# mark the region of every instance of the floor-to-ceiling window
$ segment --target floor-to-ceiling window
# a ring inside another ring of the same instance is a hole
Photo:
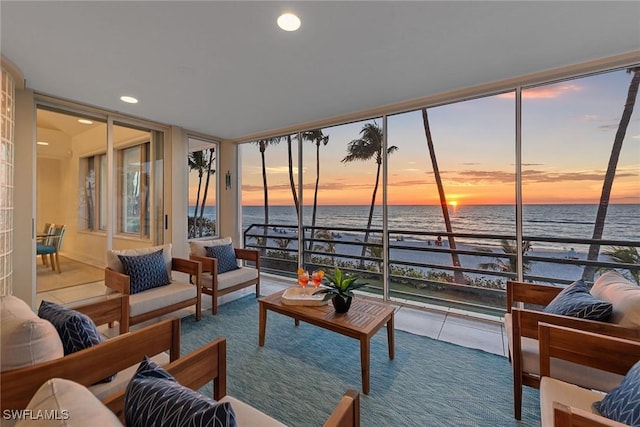
[[[187,161],[189,173],[188,180],[188,214],[187,221],[188,239],[218,236],[218,218],[216,209],[218,173],[218,143],[196,137],[188,137],[189,153]]]
[[[597,273],[615,267],[607,263],[635,264],[635,270],[618,266],[619,271],[638,282],[638,245],[640,230],[640,106],[636,105],[640,68],[619,70],[522,89],[522,156],[523,234],[533,247],[526,259],[527,277],[533,281],[569,283],[581,278],[591,282]]]
[[[633,141],[640,137],[636,108],[638,71],[625,69],[474,97],[364,121],[300,131],[301,163],[295,177],[287,177],[286,151],[276,138],[243,145],[243,205],[253,204],[243,217],[243,230],[276,230],[282,223],[299,240],[302,259],[292,258],[287,268],[273,270],[291,275],[296,264],[306,269],[342,267],[368,281],[368,292],[384,293],[388,297],[499,314],[504,311],[506,280],[521,278],[530,281],[563,284],[582,278],[591,282],[600,272],[614,268],[638,282],[640,221],[640,146]],[[292,205],[275,221],[273,199],[285,196],[289,202],[296,192],[289,182],[302,182],[300,229],[292,229],[298,218]],[[248,233],[246,243],[269,247],[282,236]]]

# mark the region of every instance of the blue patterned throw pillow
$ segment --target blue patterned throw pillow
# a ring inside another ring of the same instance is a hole
[[[43,319],[48,320],[56,329],[61,339],[65,355],[70,354],[91,347],[104,341],[95,324],[87,315],[74,310],[69,309],[54,303],[43,300],[40,305],[38,312],[38,316]],[[100,381],[101,382],[108,382],[115,378],[115,374]]]
[[[207,257],[213,258],[217,258],[218,262],[218,274],[224,273],[230,271],[240,268],[237,264],[237,260],[234,249],[231,243],[226,245],[204,246],[207,253]]]
[[[190,426],[233,427],[237,426],[236,416],[229,402],[220,403],[199,393],[181,385],[167,372],[145,356],[145,358],[126,388],[124,405],[125,423],[128,427],[167,427]]]
[[[599,411],[602,416],[634,427],[640,426],[640,360],[631,368],[619,386],[610,391],[603,400],[594,403],[595,409]]]
[[[166,266],[163,255],[163,249],[149,254],[131,256],[117,255],[123,265],[124,273],[130,277],[130,293],[133,294],[157,287],[163,286],[170,283],[170,279],[168,275]]]
[[[590,294],[589,289],[583,280],[578,280],[565,288],[544,308],[544,312],[593,320],[604,321],[608,320],[612,313],[613,308],[611,303],[597,299]]]

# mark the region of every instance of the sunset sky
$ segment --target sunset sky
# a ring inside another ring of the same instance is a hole
[[[533,204],[598,203],[613,141],[622,113],[632,75],[622,70],[544,86],[523,91],[522,125],[523,133],[523,202]],[[431,133],[447,199],[462,204],[513,204],[515,200],[515,98],[513,93],[508,93],[428,109]],[[439,204],[439,199],[427,146],[421,111],[388,117],[389,146],[395,145],[399,149],[389,157],[388,204]],[[345,164],[341,162],[347,153],[347,142],[357,138],[365,122],[322,129],[329,138],[328,145],[320,147],[320,179],[318,204],[323,205],[370,205],[375,178],[376,165],[374,160]],[[610,203],[640,203],[640,121],[637,103],[625,138]],[[266,158],[270,205],[293,205],[287,165],[287,143],[267,147]],[[242,205],[263,205],[263,194],[260,154],[256,144],[247,144],[242,147]],[[303,145],[304,161],[304,204],[312,205],[315,180],[315,145],[305,141]],[[297,142],[294,141],[294,162],[297,166]],[[382,176],[377,201],[382,202]],[[382,126],[382,119],[375,121]]]

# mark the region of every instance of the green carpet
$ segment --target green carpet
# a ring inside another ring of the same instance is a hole
[[[221,335],[227,339],[227,390],[229,394],[250,404],[289,426],[322,426],[347,387],[361,390],[359,342],[305,323],[296,328],[292,319],[272,312],[268,313],[265,347],[258,347],[258,306],[256,297],[247,296],[219,307],[216,317],[204,312],[200,323],[190,316],[182,320],[182,355]],[[408,426],[539,426],[538,390],[524,387],[523,420],[518,422],[513,417],[511,368],[507,358],[396,330],[395,360],[389,360],[384,327],[371,341],[371,388],[369,396],[361,393],[362,425],[391,427]],[[211,385],[202,390],[211,396]]]

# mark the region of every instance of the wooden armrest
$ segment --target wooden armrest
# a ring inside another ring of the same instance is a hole
[[[217,260],[213,258],[200,256],[192,254],[190,254],[188,259],[202,263],[202,273],[210,273],[217,270]]]
[[[610,323],[579,318],[567,316],[552,314],[534,310],[514,308],[512,312],[513,332],[518,331],[519,336],[538,339],[538,323],[540,322],[602,334],[630,339],[640,339],[640,330],[624,327]]]
[[[511,312],[512,308],[516,302],[520,302],[545,306],[549,304],[563,289],[562,287],[538,284],[509,280],[507,283],[507,312]]]
[[[541,376],[552,376],[550,369],[550,358],[561,359],[586,366],[622,375],[626,374],[632,366],[640,360],[640,341],[616,337],[544,323],[539,323],[539,352]]]
[[[129,316],[129,296],[121,293],[120,295],[96,302],[77,306],[69,307],[75,310],[85,314],[91,318],[97,326],[115,321],[121,324],[126,323],[128,324]],[[121,328],[121,334],[125,329]]]
[[[254,262],[259,262],[260,256],[259,251],[250,249],[235,248],[234,251],[235,249],[236,258]]]
[[[553,402],[554,414],[554,426],[559,427],[626,427],[626,425],[578,408],[567,406],[558,402]]]
[[[128,275],[120,273],[107,267],[105,269],[105,286],[116,291],[122,294],[130,295],[130,279]]]
[[[214,380],[213,393],[214,400],[219,400],[226,395],[226,340],[223,338],[217,338],[208,344],[178,359],[163,367],[167,371],[176,378],[179,383],[186,387],[196,390],[200,389],[210,381]],[[126,390],[121,390],[103,399],[102,402],[124,422],[124,397]]]
[[[137,331],[123,334],[91,347],[65,356],[61,358],[31,366],[0,372],[0,385],[1,389],[0,398],[1,409],[23,409],[41,385],[47,380],[53,378],[65,378],[76,382],[85,386],[89,386],[117,372],[140,363],[146,355],[153,355],[169,350],[171,362],[180,357],[180,319],[168,319],[154,325],[143,328]]]
[[[348,389],[344,394],[342,398],[330,416],[325,423],[324,427],[360,427],[360,399],[359,394],[356,390]]]
[[[182,258],[172,258],[172,270],[188,274],[197,276],[198,280],[202,273],[202,264],[198,261],[191,260]]]

